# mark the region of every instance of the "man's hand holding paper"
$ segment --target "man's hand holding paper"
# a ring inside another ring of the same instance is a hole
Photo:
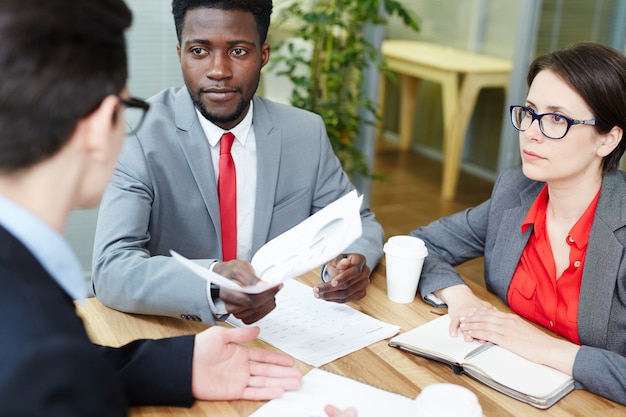
[[[246,261],[238,260],[218,263],[213,267],[213,272],[231,280],[239,284],[243,287],[262,287],[266,290],[255,294],[243,292],[236,289],[230,289],[223,287],[219,289],[219,297],[224,303],[227,311],[235,316],[247,324],[253,323],[264,317],[276,307],[275,296],[278,291],[282,288],[282,284],[268,288],[267,284],[256,276],[253,266]]]
[[[211,283],[220,287],[220,297],[226,305],[227,311],[248,324],[260,319],[275,308],[275,294],[280,290],[282,282],[300,275],[327,262],[327,272],[333,280],[315,287],[315,296],[331,301],[344,302],[358,300],[364,296],[369,282],[370,269],[366,266],[365,255],[341,253],[362,235],[360,211],[362,196],[357,196],[357,192],[353,191],[322,209],[299,224],[268,242],[255,254],[250,263],[242,260],[217,263],[211,271],[171,250],[172,256],[193,271]]]

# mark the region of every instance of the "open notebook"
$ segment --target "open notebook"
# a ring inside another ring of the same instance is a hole
[[[444,315],[412,330],[401,334],[391,339],[388,345],[425,357],[452,365],[456,373],[464,373],[489,386],[509,396],[542,409],[548,408],[574,389],[574,381],[572,377],[550,367],[532,362],[496,345],[482,344],[478,341],[466,342],[460,332],[456,339],[449,336],[449,315]]]

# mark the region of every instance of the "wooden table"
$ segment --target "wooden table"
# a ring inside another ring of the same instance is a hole
[[[400,74],[400,148],[407,151],[410,147],[416,96],[419,80],[424,79],[441,84],[444,128],[443,153],[443,180],[441,194],[443,199],[451,199],[455,195],[467,128],[475,106],[480,90],[489,87],[507,88],[512,65],[508,60],[468,52],[430,43],[406,40],[385,40],[382,44],[382,51],[389,69]],[[381,77],[379,115],[384,110],[385,77]]]
[[[416,397],[425,386],[435,383],[448,382],[466,387],[477,395],[486,417],[525,416],[559,417],[566,416],[621,416],[626,414],[626,407],[587,392],[578,390],[571,393],[548,410],[540,410],[499,393],[463,375],[455,375],[449,366],[410,354],[388,346],[386,341],[381,341],[329,363],[321,368],[412,398]],[[172,318],[126,314],[109,309],[92,297],[86,302],[77,304],[78,312],[83,318],[89,335],[94,342],[117,347],[138,338],[156,338],[196,333],[206,328],[204,324]],[[380,265],[374,272],[367,297],[351,306],[367,314],[387,322],[400,325],[402,332],[435,318],[434,309],[418,299],[409,304],[394,304],[387,299],[384,266]],[[242,401],[219,401],[211,402],[197,401],[191,409],[168,407],[137,407],[131,409],[131,416],[248,416],[260,407],[264,402]],[[507,309],[496,298],[482,287],[469,283],[476,293],[492,302],[500,308]],[[310,285],[319,281],[319,271],[312,271],[298,279]],[[310,366],[298,361],[296,366],[304,373],[310,370]],[[252,344],[274,350],[276,349],[256,339]]]

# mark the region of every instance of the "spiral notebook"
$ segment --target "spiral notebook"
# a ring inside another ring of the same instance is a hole
[[[415,400],[390,391],[386,391],[352,379],[316,368],[314,368],[303,377],[301,388],[296,391],[290,391],[275,399],[268,402],[249,417],[325,417],[324,407],[329,403],[341,409],[354,406],[358,411],[360,417],[375,417],[388,416],[401,417],[416,416]]]

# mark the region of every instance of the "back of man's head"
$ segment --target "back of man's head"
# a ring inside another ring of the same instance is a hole
[[[79,120],[87,116],[98,107],[104,97],[121,92],[126,84],[127,66],[124,32],[131,24],[131,13],[122,0],[1,0],[0,5],[0,73],[2,77],[0,84],[0,173],[11,173],[30,166],[55,154],[67,141]]]

